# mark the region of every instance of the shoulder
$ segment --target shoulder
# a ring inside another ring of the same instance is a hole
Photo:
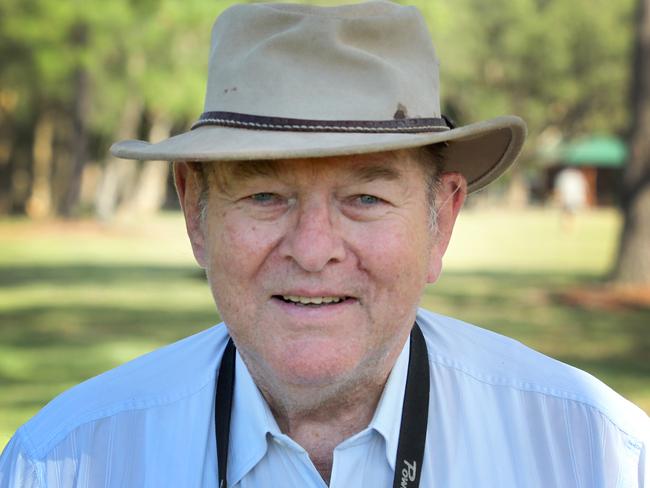
[[[647,442],[650,435],[650,422],[647,415],[639,408],[615,392],[606,385],[588,373],[544,355],[512,339],[461,321],[420,309],[418,313],[418,322],[422,328],[429,348],[429,354],[431,366],[452,370],[457,377],[499,389],[504,388],[520,392],[524,395],[517,400],[546,398],[549,402],[553,399],[584,407],[594,415],[601,416],[615,428],[641,442]]]
[[[215,371],[228,337],[226,328],[223,323],[211,328],[142,356],[88,380],[62,393],[45,406],[39,413],[19,429],[16,434],[29,457],[36,459],[46,456],[49,451],[73,431],[79,427],[129,411],[141,411],[171,404],[189,398],[207,388],[213,389]]]

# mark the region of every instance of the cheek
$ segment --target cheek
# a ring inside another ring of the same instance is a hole
[[[374,319],[380,321],[382,316],[387,317],[396,324],[411,317],[418,304],[427,279],[430,254],[430,241],[428,233],[414,232],[412,226],[396,225],[389,228],[383,228],[381,235],[368,235],[364,240],[364,249],[358,251],[360,266],[373,284],[374,295],[371,299],[374,303],[373,311]]]
[[[234,278],[256,267],[259,261],[263,258],[273,239],[273,236],[269,229],[261,227],[256,223],[250,223],[233,219],[224,218],[223,220],[209,226],[208,245],[209,260],[217,274],[223,274],[225,278]]]
[[[401,223],[403,225],[395,225],[371,230],[357,240],[358,246],[364,249],[358,251],[361,267],[392,288],[402,285],[407,281],[424,279],[430,254],[430,240],[427,233],[414,231],[413,226]]]
[[[247,314],[246,310],[253,302],[251,298],[262,291],[255,287],[258,282],[257,276],[274,246],[276,230],[257,223],[250,223],[226,219],[220,222],[216,222],[209,226],[209,230],[207,246],[208,260],[208,277],[214,298],[224,320],[237,314]]]

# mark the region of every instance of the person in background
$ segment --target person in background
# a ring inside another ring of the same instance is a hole
[[[576,168],[568,167],[561,170],[558,174],[555,181],[555,193],[562,212],[562,226],[565,231],[572,231],[574,227],[576,213],[586,207],[587,203],[588,184],[583,172]]]

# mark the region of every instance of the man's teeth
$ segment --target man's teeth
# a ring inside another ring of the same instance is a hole
[[[304,305],[314,304],[317,305],[323,304],[337,303],[343,300],[345,298],[341,297],[330,296],[316,297],[292,296],[291,295],[285,296],[283,294],[283,299],[290,302],[303,304]]]

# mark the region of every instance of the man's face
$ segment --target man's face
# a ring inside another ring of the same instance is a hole
[[[455,217],[464,196],[464,180],[458,175],[445,175],[439,197],[453,195],[441,211],[437,230],[431,227],[425,172],[406,152],[353,156],[259,162],[222,163],[211,177],[208,204],[203,222],[198,221],[196,203],[200,185],[196,176],[185,163],[176,164],[177,183],[197,261],[205,268],[215,302],[250,370],[272,381],[295,387],[341,385],[362,380],[397,357],[410,330],[424,286],[436,279]]]

